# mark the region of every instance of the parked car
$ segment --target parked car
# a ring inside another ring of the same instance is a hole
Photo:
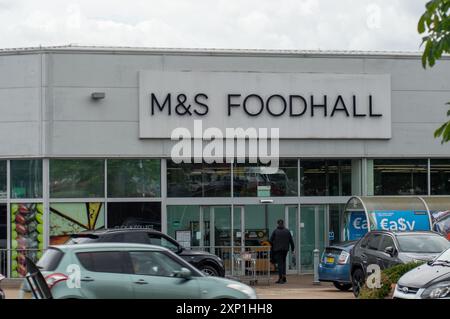
[[[167,235],[155,230],[147,228],[114,228],[101,230],[84,232],[74,235],[64,244],[93,243],[132,243],[158,245],[167,248],[181,257],[206,274],[212,276],[225,277],[225,272],[224,263],[218,256],[204,251],[196,251],[185,248],[174,239]]]
[[[396,286],[394,294],[394,298],[403,299],[450,299],[450,248],[444,252],[433,260],[414,269],[403,275],[399,280]]]
[[[443,251],[450,247],[450,242],[438,233],[426,231],[414,232],[400,232],[382,231],[372,231],[368,233],[356,243],[351,252],[351,273],[353,292],[357,296],[367,277],[367,267],[372,264],[378,265],[382,270],[393,266],[399,264],[411,262],[426,262],[432,260]]]
[[[44,277],[51,292],[52,298],[59,299],[102,299],[107,298],[138,299],[256,299],[255,289],[239,282],[223,278],[207,276],[170,250],[156,245],[129,244],[125,243],[92,243],[85,244],[50,246],[36,265],[40,272]],[[29,286],[24,284],[22,289],[26,290]]]
[[[352,288],[350,273],[350,252],[356,241],[348,241],[339,243],[326,247],[322,255],[320,264],[319,265],[319,281],[324,282],[332,282],[336,288],[342,291],[346,291]]]

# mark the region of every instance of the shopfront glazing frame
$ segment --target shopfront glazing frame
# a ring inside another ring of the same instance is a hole
[[[11,248],[11,204],[16,203],[42,203],[44,208],[45,215],[44,224],[44,243],[46,248],[49,243],[49,225],[50,227],[49,213],[50,203],[81,203],[97,201],[103,203],[105,212],[105,225],[108,225],[108,203],[113,202],[161,202],[161,230],[166,233],[167,231],[167,205],[186,205],[186,198],[181,198],[167,197],[167,175],[166,168],[167,158],[145,157],[124,157],[123,159],[153,159],[160,161],[160,183],[161,191],[159,197],[117,198],[108,197],[107,183],[108,167],[107,163],[108,159],[122,159],[121,157],[67,157],[62,159],[102,159],[104,163],[105,174],[104,175],[104,196],[99,198],[50,198],[49,163],[53,158],[28,157],[26,158],[5,158],[7,170],[7,194],[6,198],[0,198],[0,204],[6,205],[7,215],[7,248],[9,252]],[[42,159],[42,198],[11,198],[11,161],[21,159]],[[298,213],[300,213],[302,205],[326,205],[328,214],[328,204],[345,204],[350,196],[301,196],[300,191],[297,196],[287,197],[270,197],[274,204],[280,204],[293,206],[297,206]],[[189,198],[189,204],[205,206],[230,206],[232,210],[237,206],[256,204],[260,203],[261,198],[257,197],[234,197],[233,186],[232,182],[231,187],[230,197],[217,197]],[[367,161],[376,158],[362,158],[342,157],[342,159],[355,159],[360,161],[361,169],[359,185],[362,195],[368,195],[368,184]],[[298,166],[297,172],[298,176],[297,182],[299,191],[301,186],[300,171],[301,159],[314,159],[314,157],[309,158],[288,158],[297,160]],[[430,195],[430,164],[431,158],[427,158],[427,169],[428,195]],[[8,256],[8,276],[10,273],[10,256]],[[233,165],[231,165],[231,175],[233,178]],[[328,159],[340,159],[335,157],[331,157]]]

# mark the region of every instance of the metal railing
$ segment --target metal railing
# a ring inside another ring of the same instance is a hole
[[[203,247],[199,246],[195,246],[190,249],[200,251],[205,251],[213,254],[219,257],[223,260],[226,276],[241,281],[245,281],[252,285],[261,281],[270,283],[270,273],[274,270],[274,266],[271,263],[271,246],[207,246]]]
[[[25,276],[26,272],[26,264],[25,257],[28,257],[34,261],[37,261],[42,255],[44,251],[43,249],[0,249],[0,273],[9,278],[21,278]]]

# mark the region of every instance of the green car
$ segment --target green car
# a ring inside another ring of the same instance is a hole
[[[37,264],[49,287],[53,298],[100,299],[120,298],[125,299],[133,298],[138,299],[186,299],[256,299],[256,294],[254,289],[239,282],[223,278],[206,276],[188,263],[169,250],[159,246],[134,244],[104,243],[89,244],[50,246]],[[23,290],[28,290],[25,283]]]

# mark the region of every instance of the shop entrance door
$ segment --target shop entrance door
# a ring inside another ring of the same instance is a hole
[[[318,249],[322,253],[328,241],[328,228],[327,205],[301,205],[299,230],[300,236],[299,254],[300,256],[300,271],[303,273],[312,273],[314,268],[313,250]]]
[[[241,247],[241,251],[251,251],[256,252],[261,259],[257,264],[258,267],[265,271],[269,268],[268,265],[269,261],[267,252],[270,248],[269,240],[272,233],[277,226],[277,220],[283,219],[287,228],[290,230],[294,238],[295,248],[295,253],[293,256],[290,251],[287,258],[287,273],[298,273],[299,257],[298,217],[298,205],[266,204],[258,204],[252,205],[234,206],[233,229],[234,247]],[[272,266],[270,270],[274,271],[276,267]]]
[[[232,240],[231,231],[231,206],[203,206],[201,210],[201,214],[200,218],[203,222],[203,230],[201,230],[201,234],[204,234],[201,245],[206,248],[211,250],[215,247],[231,247]]]

